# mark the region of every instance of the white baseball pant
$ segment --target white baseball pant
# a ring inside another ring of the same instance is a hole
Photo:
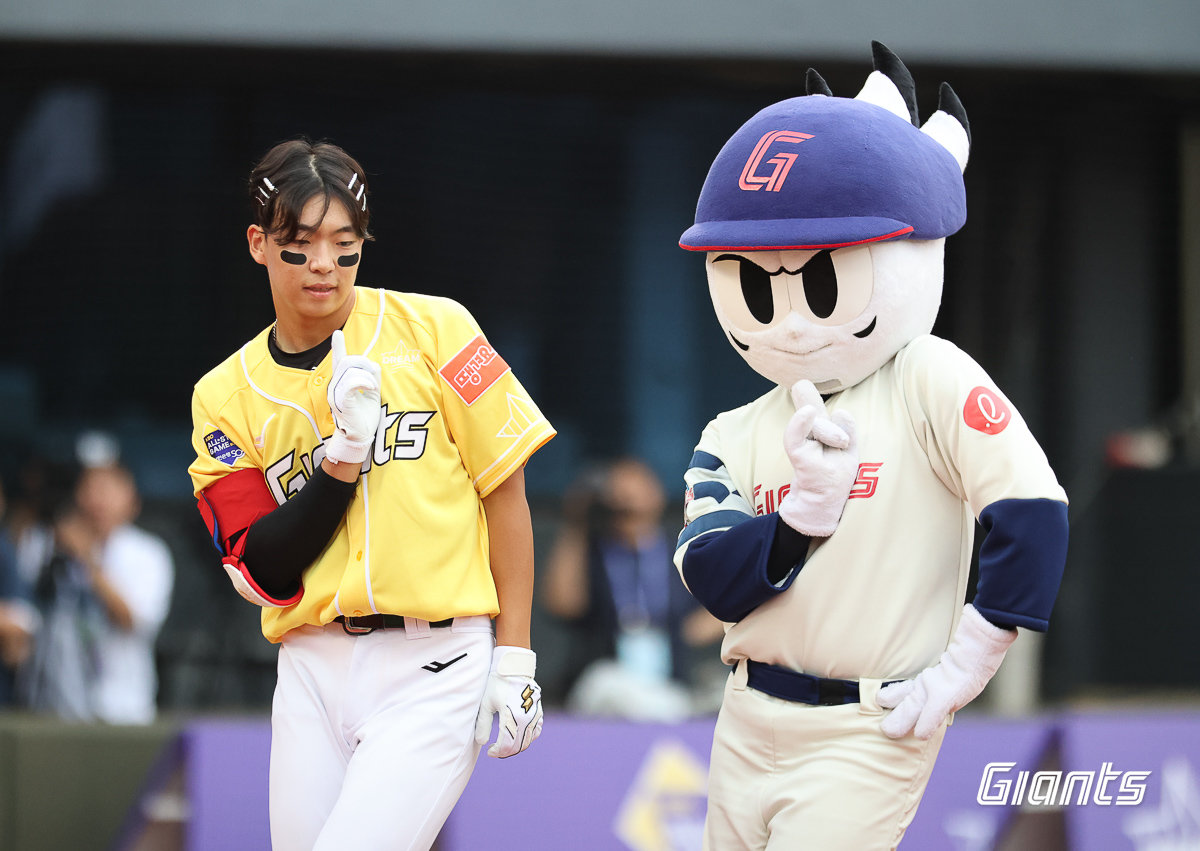
[[[764,848],[785,851],[872,851],[895,848],[910,824],[930,776],[946,727],[924,743],[911,736],[898,740],[888,739],[878,726],[883,712],[875,702],[879,681],[860,681],[860,703],[832,706],[814,706],[782,700],[747,687],[744,663],[729,677],[715,730],[711,757],[704,851],[759,851]]]
[[[280,645],[277,684],[273,701],[269,796],[273,851],[323,851],[346,848],[428,850],[465,787],[480,751],[474,740],[475,723],[489,672],[494,639],[488,616],[456,618],[452,626],[431,629],[428,622],[407,618],[407,629],[378,630],[366,635],[347,635],[340,624],[303,627],[289,632]]]

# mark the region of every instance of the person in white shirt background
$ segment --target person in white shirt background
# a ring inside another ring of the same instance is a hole
[[[89,711],[96,720],[116,724],[150,723],[156,715],[157,676],[155,662],[155,642],[169,609],[175,569],[170,551],[161,539],[133,524],[140,511],[140,501],[133,474],[111,453],[80,453],[83,467],[75,489],[75,505],[54,525],[59,549],[74,560],[102,616],[91,618],[90,653],[93,669],[87,685]]]

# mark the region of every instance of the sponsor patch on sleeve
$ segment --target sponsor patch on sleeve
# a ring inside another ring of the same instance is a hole
[[[963,415],[966,425],[985,434],[994,435],[1004,431],[1013,418],[1008,406],[995,391],[983,386],[977,386],[969,394],[963,409]]]
[[[205,435],[205,445],[211,457],[220,462],[229,466],[233,466],[237,460],[245,455],[244,451],[239,447],[220,429],[214,429]]]
[[[468,407],[475,401],[505,373],[511,368],[483,336],[479,335],[471,341],[443,366],[439,369],[439,373]]]

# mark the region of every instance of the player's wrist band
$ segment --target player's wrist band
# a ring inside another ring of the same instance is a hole
[[[834,706],[860,702],[858,681],[816,677],[779,666],[747,660],[739,660],[738,665],[745,663],[747,667],[747,685],[757,691],[785,700],[817,706]],[[885,686],[899,681],[888,681],[881,685]]]

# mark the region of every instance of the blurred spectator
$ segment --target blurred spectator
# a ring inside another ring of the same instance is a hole
[[[157,688],[154,646],[169,607],[174,576],[173,560],[164,541],[132,524],[140,511],[140,502],[131,472],[116,464],[85,469],[77,490],[78,512],[63,519],[57,527],[62,545],[85,569],[90,587],[104,614],[96,639],[97,673],[93,688],[94,710],[100,720],[115,723],[146,723],[154,719]]]
[[[79,456],[86,464],[75,487],[73,504],[58,512],[53,521],[53,549],[39,576],[35,593],[44,618],[22,689],[30,708],[77,720],[93,719],[116,724],[148,723],[155,717],[157,688],[155,641],[170,604],[175,569],[169,549],[161,539],[133,525],[141,507],[132,473],[116,461],[113,454],[99,456],[82,451]]]
[[[566,679],[559,686],[572,710],[587,714],[616,715],[643,720],[676,720],[713,707],[714,701],[705,695],[707,679],[694,664],[701,648],[708,648],[708,668],[721,667],[715,645],[723,635],[723,626],[697,605],[683,585],[672,563],[674,541],[662,524],[666,500],[661,482],[647,465],[636,458],[623,458],[600,470],[582,476],[565,497],[563,526],[549,554],[542,598],[546,610],[567,625],[571,644],[565,661]]]
[[[34,587],[53,554],[54,539],[53,530],[54,517],[73,502],[73,489],[78,473],[76,465],[53,463],[34,452],[28,456],[20,471],[5,520],[16,555],[17,571],[21,582],[27,590]]]
[[[0,525],[0,707],[7,707],[15,701],[15,683],[16,671],[28,658],[31,647],[31,641],[38,624],[36,609],[32,606],[30,591],[19,572],[15,550],[7,529]],[[0,519],[6,514],[6,502],[4,490],[0,486]]]

